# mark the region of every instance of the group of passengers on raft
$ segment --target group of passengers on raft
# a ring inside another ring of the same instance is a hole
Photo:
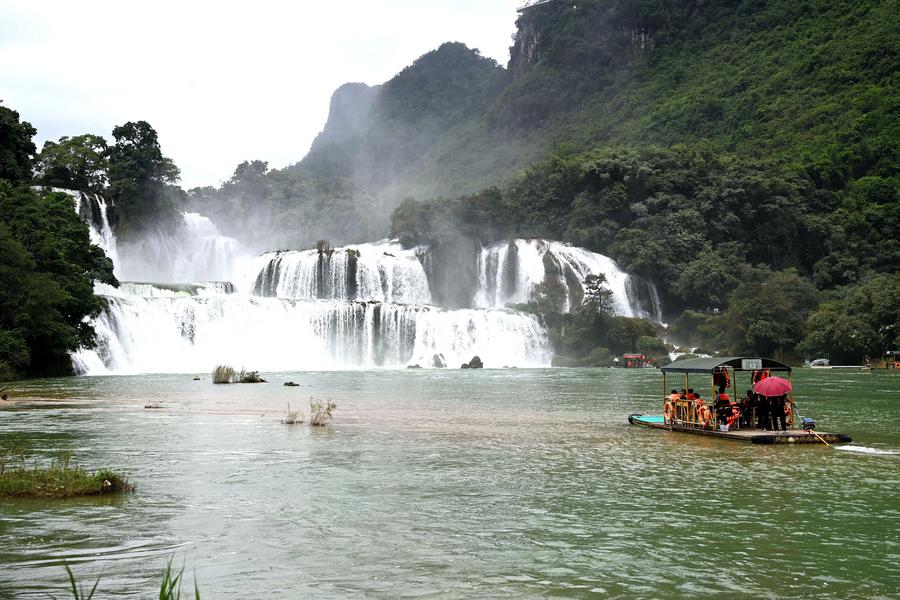
[[[713,407],[718,423],[727,425],[729,429],[737,426],[747,428],[754,427],[761,430],[779,430],[786,431],[790,422],[793,402],[787,395],[768,397],[748,389],[745,396],[734,402],[726,391],[731,380],[726,371],[714,373],[714,384],[718,389],[714,399]],[[680,390],[672,389],[664,408],[665,421],[672,422],[678,412],[676,406],[691,406],[699,424],[703,426],[708,425],[712,417],[712,413],[699,393],[690,388]],[[754,372],[751,378],[754,383],[768,376],[768,372]]]

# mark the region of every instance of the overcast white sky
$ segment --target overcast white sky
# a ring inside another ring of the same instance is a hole
[[[110,138],[113,126],[132,120],[147,120],[158,132],[163,150],[182,170],[182,186],[216,185],[230,176],[238,162],[250,159],[267,160],[273,168],[300,161],[325,122],[331,93],[344,82],[383,83],[419,56],[447,41],[461,41],[506,65],[519,0],[359,0],[333,1],[283,0],[222,1],[0,0],[0,99],[38,129],[37,148],[46,140],[92,132]]]

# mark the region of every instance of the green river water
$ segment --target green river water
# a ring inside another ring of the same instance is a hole
[[[173,375],[42,380],[15,385],[15,402],[0,406],[0,447],[24,446],[39,460],[70,450],[85,468],[112,467],[127,473],[137,491],[116,497],[54,501],[0,501],[0,598],[66,598],[64,560],[88,587],[101,575],[98,597],[153,598],[168,557],[184,567],[191,588],[195,573],[203,598],[484,597],[587,597],[660,598],[717,595],[748,598],[898,598],[900,590],[900,373],[799,370],[794,374],[799,410],[818,419],[820,429],[851,434],[856,452],[819,446],[767,447],[628,426],[628,413],[660,413],[660,376],[656,370],[558,370],[364,371],[271,374],[267,385],[220,386]],[[334,424],[322,429],[280,424],[287,402],[307,410],[309,396],[337,401]],[[164,400],[162,410],[144,410],[144,404]],[[302,384],[298,389],[281,386],[289,378]]]

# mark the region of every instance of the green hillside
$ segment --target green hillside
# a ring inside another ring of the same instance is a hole
[[[340,148],[315,145],[304,163],[313,167],[335,157],[345,160],[343,174],[418,195],[469,192],[506,180],[559,145],[582,151],[599,146],[698,143],[719,150],[779,159],[808,171],[819,183],[835,188],[860,175],[890,175],[898,157],[898,65],[900,61],[900,6],[898,2],[777,1],[673,2],[666,0],[588,0],[576,4],[558,0],[522,12],[508,70],[501,75],[486,64],[476,70],[477,54],[449,44],[422,58],[380,89],[359,135]],[[391,174],[379,181],[367,175],[372,171]],[[457,106],[460,95],[471,101]]]

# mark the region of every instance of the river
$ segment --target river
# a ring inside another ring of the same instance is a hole
[[[821,429],[849,433],[862,451],[836,451],[823,446],[765,447],[629,427],[627,414],[660,412],[658,371],[537,369],[533,370],[377,370],[268,374],[269,384],[220,386],[181,375],[87,377],[26,382],[15,386],[15,402],[0,406],[0,448],[23,447],[41,461],[70,450],[85,468],[111,467],[126,473],[137,489],[123,496],[59,501],[0,501],[0,598],[66,597],[65,560],[88,588],[99,575],[98,597],[147,598],[156,594],[167,559],[184,566],[189,588],[195,576],[203,598],[456,597],[689,597],[718,593],[747,598],[883,598],[900,596],[900,379],[895,373],[798,370],[795,376],[799,409],[818,419]],[[280,423],[288,402],[307,411],[310,396],[337,402],[333,425],[317,429]],[[161,410],[146,410],[143,405],[161,401]],[[302,387],[282,387],[290,379]]]

